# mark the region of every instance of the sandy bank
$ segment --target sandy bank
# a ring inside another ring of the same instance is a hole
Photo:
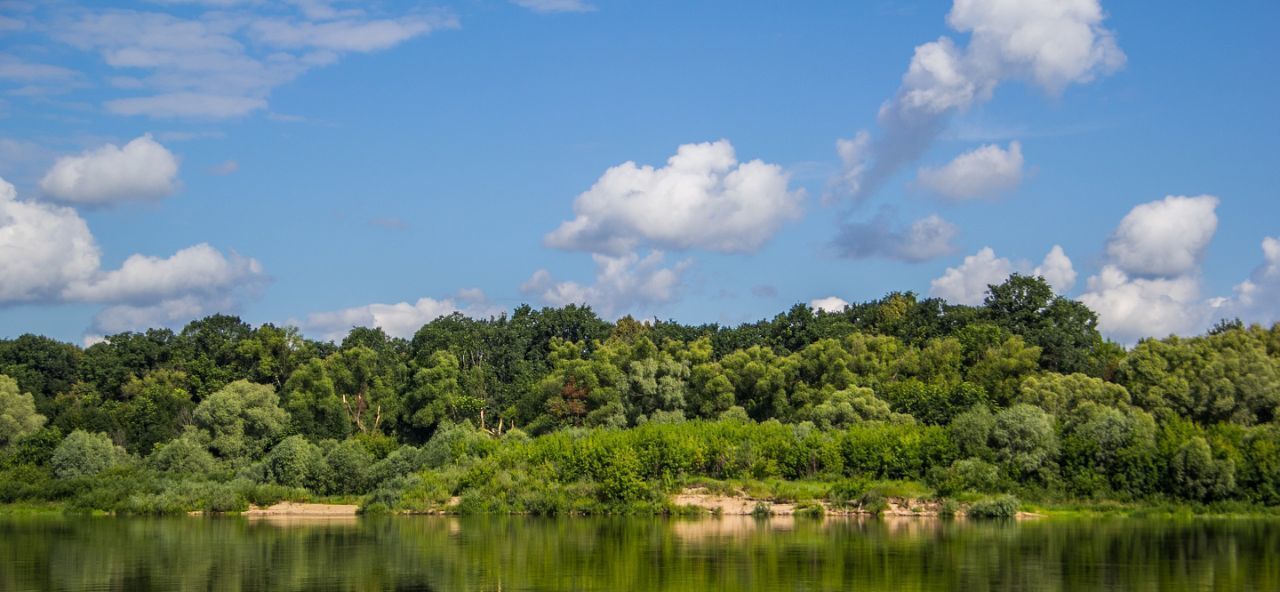
[[[252,517],[343,517],[356,516],[358,505],[301,503],[291,502],[282,502],[265,508],[256,506],[252,506],[249,510],[242,513],[243,516]]]

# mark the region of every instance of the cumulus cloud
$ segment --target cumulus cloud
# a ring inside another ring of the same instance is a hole
[[[1217,229],[1217,197],[1204,195],[1196,197],[1171,196],[1136,206],[1125,216],[1111,236],[1106,247],[1107,261],[1099,273],[1088,280],[1088,290],[1079,298],[1099,315],[1099,330],[1111,337],[1130,343],[1144,337],[1162,337],[1172,333],[1195,333],[1205,328],[1214,314],[1220,314],[1230,307],[1230,299],[1220,298],[1205,299],[1201,295],[1200,267],[1204,252]]]
[[[17,199],[14,186],[0,178],[0,304],[40,300],[58,296],[63,287],[76,280],[88,277],[99,269],[100,251],[85,221],[71,208]]]
[[[1110,336],[1130,343],[1142,337],[1162,337],[1172,334],[1191,334],[1201,331],[1209,320],[1212,304],[1200,298],[1200,282],[1198,276],[1186,275],[1168,277],[1138,278],[1131,277],[1118,267],[1106,264],[1099,273],[1088,280],[1088,291],[1079,298],[1082,302],[1099,314],[1099,330]]]
[[[956,200],[991,197],[1014,188],[1022,182],[1024,161],[1020,143],[1014,140],[1005,149],[993,144],[983,146],[960,155],[944,166],[935,168],[924,167],[918,170],[917,179],[919,185],[947,199]]]
[[[815,299],[809,302],[809,307],[817,311],[830,312],[842,312],[850,303],[838,297],[832,296],[828,297]]]
[[[956,0],[946,20],[955,31],[969,34],[968,44],[961,48],[949,36],[917,46],[896,95],[881,108],[877,119],[882,133],[873,140],[862,131],[851,141],[838,143],[843,169],[832,187],[835,196],[846,198],[856,203],[868,197],[902,167],[919,159],[943,130],[952,114],[989,100],[999,84],[1008,79],[1027,79],[1049,93],[1060,93],[1068,84],[1083,83],[1121,67],[1126,59],[1110,31],[1101,26],[1104,15],[1097,0],[1018,0]]]
[[[1001,284],[1013,273],[1027,273],[1030,266],[1027,262],[998,257],[992,248],[986,246],[973,255],[965,257],[959,266],[946,269],[943,275],[931,281],[930,294],[958,304],[975,305],[983,303],[989,286]],[[1076,271],[1060,245],[1055,245],[1045,257],[1041,264],[1033,269],[1031,273],[1042,277],[1060,294],[1069,291],[1076,281]]]
[[[1006,258],[997,257],[993,249],[985,246],[975,254],[964,258],[960,266],[946,269],[942,276],[931,281],[930,294],[958,304],[977,305],[983,302],[989,285],[1001,284],[1014,270],[1014,265]]]
[[[59,158],[41,180],[40,187],[46,196],[64,202],[83,205],[102,205],[128,201],[153,200],[172,195],[178,188],[179,159],[147,134],[131,141],[121,148],[111,144],[73,156]]]
[[[544,13],[567,12],[585,12],[594,11],[595,7],[591,4],[582,0],[511,0],[517,5],[535,12]]]
[[[573,206],[576,216],[546,236],[545,243],[555,248],[603,253],[616,257],[633,251],[645,243],[661,248],[682,249],[698,248],[724,252],[752,252],[773,236],[784,222],[799,217],[803,192],[788,190],[789,176],[779,166],[756,160],[740,163],[727,139],[718,142],[682,145],[661,169],[629,162],[609,168],[591,188],[577,197]]]
[[[879,256],[910,262],[919,262],[954,253],[953,241],[959,232],[957,227],[935,214],[917,220],[905,227],[898,226],[891,210],[884,209],[869,222],[843,222],[833,245],[840,256],[851,258],[865,258]]]
[[[1265,237],[1261,244],[1264,257],[1263,263],[1255,269],[1250,278],[1242,282],[1235,287],[1236,296],[1232,306],[1236,314],[1254,321],[1270,323],[1280,321],[1280,237]]]
[[[457,27],[457,20],[448,14],[411,14],[389,18],[376,18],[358,9],[338,9],[326,2],[289,2],[301,14],[291,15],[285,10],[251,12],[249,3],[169,2],[204,5],[219,9],[189,18],[163,12],[126,10],[84,10],[49,26],[53,38],[79,49],[96,52],[109,67],[126,70],[130,75],[124,89],[134,96],[115,97],[104,102],[109,111],[124,115],[143,115],[158,118],[234,118],[267,108],[270,91],[313,68],[331,64],[346,54],[381,51],[439,29]]]
[[[1106,252],[1112,263],[1128,274],[1143,276],[1170,276],[1188,273],[1198,268],[1205,250],[1216,231],[1218,222],[1215,210],[1219,202],[1218,197],[1202,195],[1196,197],[1174,196],[1136,206],[1123,218],[1108,242]]]
[[[1034,275],[1042,277],[1060,294],[1068,292],[1073,288],[1078,276],[1071,261],[1067,256],[1060,245],[1054,245],[1041,263],[1033,271]]]
[[[226,293],[229,287],[245,286],[265,279],[264,271],[258,260],[242,257],[235,253],[228,256],[207,244],[202,243],[179,251],[167,258],[162,258],[136,254],[127,258],[118,269],[71,282],[62,292],[65,300],[95,302],[144,302],[200,295],[214,297]]]
[[[253,296],[268,279],[259,261],[232,253],[227,256],[205,243],[184,249],[167,258],[130,255],[117,270],[102,270],[100,250],[85,221],[72,208],[18,199],[13,186],[0,179],[0,279],[0,306],[28,302],[69,302],[107,305],[94,319],[91,333],[99,335],[126,330],[179,323],[214,312],[234,310],[242,300]]]
[[[376,303],[327,312],[312,313],[302,322],[294,322],[306,332],[320,335],[324,339],[336,341],[342,339],[353,327],[379,327],[392,337],[410,338],[424,325],[440,317],[458,312],[471,317],[482,318],[495,315],[501,312],[479,289],[466,289],[449,298],[439,299],[424,297],[412,303],[402,302],[390,304]]]
[[[558,281],[545,269],[538,270],[521,287],[522,293],[538,296],[545,304],[553,306],[576,304],[590,305],[605,317],[614,317],[629,313],[639,313],[674,299],[684,273],[692,263],[686,259],[669,267],[664,267],[665,255],[659,251],[653,251],[643,258],[634,253],[615,256],[596,253],[592,255],[597,267],[595,283],[586,285],[571,281]]]

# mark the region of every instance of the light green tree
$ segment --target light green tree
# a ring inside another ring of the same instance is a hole
[[[46,418],[36,412],[33,395],[19,392],[17,382],[8,376],[0,375],[0,446],[6,446],[37,431],[45,424]]]
[[[123,461],[128,456],[122,447],[115,446],[107,434],[75,430],[64,439],[55,450],[49,462],[55,475],[60,478],[69,478],[84,477],[96,475]]]
[[[223,458],[245,459],[258,457],[282,436],[288,424],[288,414],[278,405],[278,398],[273,387],[240,380],[231,383],[209,396],[197,406],[193,414],[196,424],[211,449]]]

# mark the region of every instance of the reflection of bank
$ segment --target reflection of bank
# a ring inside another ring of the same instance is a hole
[[[808,529],[856,531],[863,532],[874,531],[894,537],[916,538],[923,535],[932,536],[954,524],[950,522],[923,516],[908,516],[830,515],[820,520],[788,514],[757,518],[752,516],[734,515],[674,520],[670,527],[672,534],[686,542],[703,542],[721,539],[744,538],[759,534],[767,534]]]

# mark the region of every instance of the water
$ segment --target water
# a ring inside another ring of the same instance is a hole
[[[0,519],[0,590],[451,590],[474,591],[565,590],[895,590],[1125,590],[1129,591],[1280,590],[1280,520],[1193,520],[1087,519],[994,524],[922,520],[810,520],[730,518],[697,520],[402,517],[291,522],[254,521],[238,518],[126,519],[80,517]]]

